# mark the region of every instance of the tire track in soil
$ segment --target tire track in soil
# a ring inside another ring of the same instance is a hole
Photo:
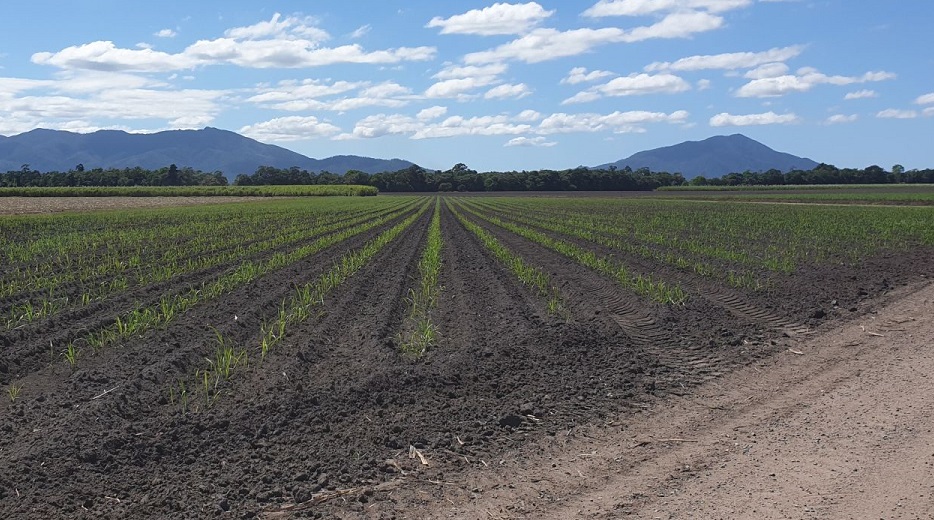
[[[600,254],[615,256],[634,271],[677,283],[689,291],[692,298],[701,298],[727,310],[734,316],[750,323],[796,334],[811,332],[807,326],[790,318],[776,314],[751,301],[734,289],[722,286],[718,283],[661,263],[652,263],[643,257],[596,243],[582,238],[551,230],[535,225],[531,225],[512,219],[508,213],[497,211],[489,211],[498,217],[515,224],[533,229],[538,232],[594,251]]]
[[[658,363],[666,368],[656,379],[654,391],[683,395],[692,387],[718,376],[735,364],[735,352],[726,353],[718,347],[723,337],[712,337],[708,320],[699,316],[696,308],[687,306],[680,309],[649,302],[600,274],[532,241],[470,215],[472,221],[483,227],[528,261],[538,265],[555,280],[560,281],[560,290],[572,299],[574,314],[579,319],[589,316],[604,316],[598,321],[604,326],[616,326],[638,344],[657,357]],[[644,310],[648,306],[653,314]]]
[[[0,426],[0,482],[17,482],[23,497],[31,497],[8,511],[0,505],[0,516],[13,517],[32,507],[55,517],[69,503],[77,514],[80,503],[67,497],[87,497],[96,503],[102,498],[93,494],[104,487],[117,496],[132,497],[152,479],[152,474],[173,474],[173,465],[184,467],[196,464],[208,449],[223,447],[226,441],[225,419],[207,420],[212,416],[179,416],[174,408],[166,405],[165,394],[172,378],[204,364],[204,345],[210,346],[214,333],[204,327],[211,323],[239,343],[257,334],[263,313],[274,313],[280,300],[292,290],[292,285],[316,276],[329,268],[331,263],[322,260],[358,247],[395,223],[398,219],[321,252],[291,268],[280,270],[237,290],[211,305],[195,308],[168,328],[126,347],[106,349],[103,354],[85,359],[81,368],[69,376],[66,368],[53,366],[24,381],[24,395],[15,405],[3,404]],[[199,439],[208,427],[217,428],[221,435],[212,446]],[[100,400],[89,400],[102,391],[113,387],[117,389]],[[178,439],[192,443],[179,451]],[[102,482],[104,472],[116,477]],[[239,312],[242,320],[232,321],[231,316]],[[167,466],[158,463],[168,458],[173,462]],[[17,476],[32,475],[26,482]],[[221,448],[218,454],[227,454],[229,450]],[[251,424],[249,416],[242,423]]]

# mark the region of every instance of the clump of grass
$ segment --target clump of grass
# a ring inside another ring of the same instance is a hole
[[[15,383],[11,383],[8,387],[7,392],[11,402],[15,402],[17,398],[21,395],[22,390],[22,386]]]

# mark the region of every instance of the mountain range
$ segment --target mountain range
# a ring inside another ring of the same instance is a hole
[[[399,170],[412,166],[412,162],[400,159],[378,159],[353,155],[340,155],[317,160],[281,147],[262,143],[230,131],[208,127],[200,130],[177,130],[146,134],[136,134],[113,130],[105,130],[84,134],[56,130],[38,129],[8,137],[0,136],[0,171],[18,170],[25,164],[38,171],[67,171],[81,164],[87,169],[138,167],[156,169],[174,164],[207,172],[221,171],[231,180],[240,173],[252,173],[260,166],[283,168],[297,167],[314,172],[328,171],[339,174],[352,170],[374,173]],[[719,177],[732,172],[778,170],[785,172],[794,169],[809,170],[819,165],[815,161],[776,151],[763,144],[740,134],[717,136],[639,152],[625,159],[594,167],[623,169],[627,166],[634,170],[645,167],[653,171],[679,172],[687,178],[699,176]]]
[[[84,134],[44,129],[38,129],[8,137],[0,136],[0,171],[18,170],[25,164],[38,171],[67,171],[81,164],[87,169],[138,167],[146,169],[158,169],[173,164],[207,172],[221,171],[230,179],[241,173],[251,174],[260,166],[287,168],[294,166],[313,172],[327,171],[343,175],[347,170],[356,170],[372,173],[404,169],[414,164],[400,159],[385,160],[351,155],[342,155],[321,159],[314,159],[278,146],[265,144],[233,132],[208,127],[200,130],[177,130],[146,134],[136,134],[112,130],[105,130]]]
[[[670,146],[639,152],[625,159],[596,167],[604,169],[614,166],[620,170],[628,166],[634,170],[644,167],[654,171],[680,172],[686,179],[698,176],[719,177],[729,173],[749,171],[757,172],[775,169],[785,172],[795,169],[808,170],[818,166],[818,162],[790,154],[776,151],[759,142],[740,134],[726,136],[716,136],[700,141],[689,141]]]

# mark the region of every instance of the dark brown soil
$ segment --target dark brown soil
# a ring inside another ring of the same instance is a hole
[[[502,454],[538,439],[558,438],[585,424],[642,407],[670,395],[682,393],[729,370],[785,348],[782,328],[752,312],[740,318],[724,298],[696,298],[681,308],[652,304],[553,252],[478,221],[513,250],[548,273],[569,305],[571,320],[549,314],[543,301],[518,283],[446,209],[442,209],[443,257],[441,300],[433,315],[441,335],[440,344],[418,360],[399,354],[397,335],[406,313],[406,292],[417,283],[417,263],[428,227],[430,211],[325,300],[322,314],[294,327],[263,361],[251,353],[250,365],[236,372],[212,407],[193,401],[186,413],[169,401],[169,389],[201,367],[215,349],[213,328],[256,353],[259,325],[294,288],[325,271],[333,260],[377,234],[377,230],[241,288],[214,304],[198,307],[167,327],[82,361],[74,372],[61,361],[49,364],[40,356],[43,343],[105,319],[104,308],[76,321],[50,320],[47,329],[5,339],[0,376],[22,385],[22,395],[13,403],[4,395],[0,409],[0,518],[249,518],[258,516],[402,518],[415,516],[412,501],[396,503],[392,487],[413,480],[443,483],[473,469],[499,464]],[[790,320],[801,321],[800,308],[827,308],[827,319],[846,316],[825,302],[827,294],[808,285],[832,284],[841,295],[854,294],[862,310],[888,289],[910,280],[902,268],[905,256],[881,256],[860,269],[805,271],[777,297],[774,312],[795,308]]]

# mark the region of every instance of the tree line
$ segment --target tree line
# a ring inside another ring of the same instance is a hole
[[[803,170],[730,173],[721,177],[708,178],[700,176],[687,181],[680,173],[652,172],[648,168],[596,169],[581,167],[571,169],[493,172],[478,172],[459,162],[450,169],[442,171],[430,170],[414,165],[397,171],[372,174],[351,170],[342,175],[326,172],[310,172],[304,169],[260,166],[253,174],[239,174],[232,184],[238,186],[293,185],[362,185],[375,187],[382,192],[441,192],[550,191],[649,191],[660,187],[688,185],[706,186],[929,183],[934,183],[934,169],[908,170],[897,164],[889,171],[875,165],[863,169],[837,168],[833,165],[821,164],[810,170]],[[225,186],[230,183],[221,171],[205,172],[187,167],[179,168],[174,164],[163,168],[149,170],[137,167],[133,168],[85,169],[81,164],[66,172],[40,172],[25,165],[20,169],[0,174],[0,187],[163,186]]]

